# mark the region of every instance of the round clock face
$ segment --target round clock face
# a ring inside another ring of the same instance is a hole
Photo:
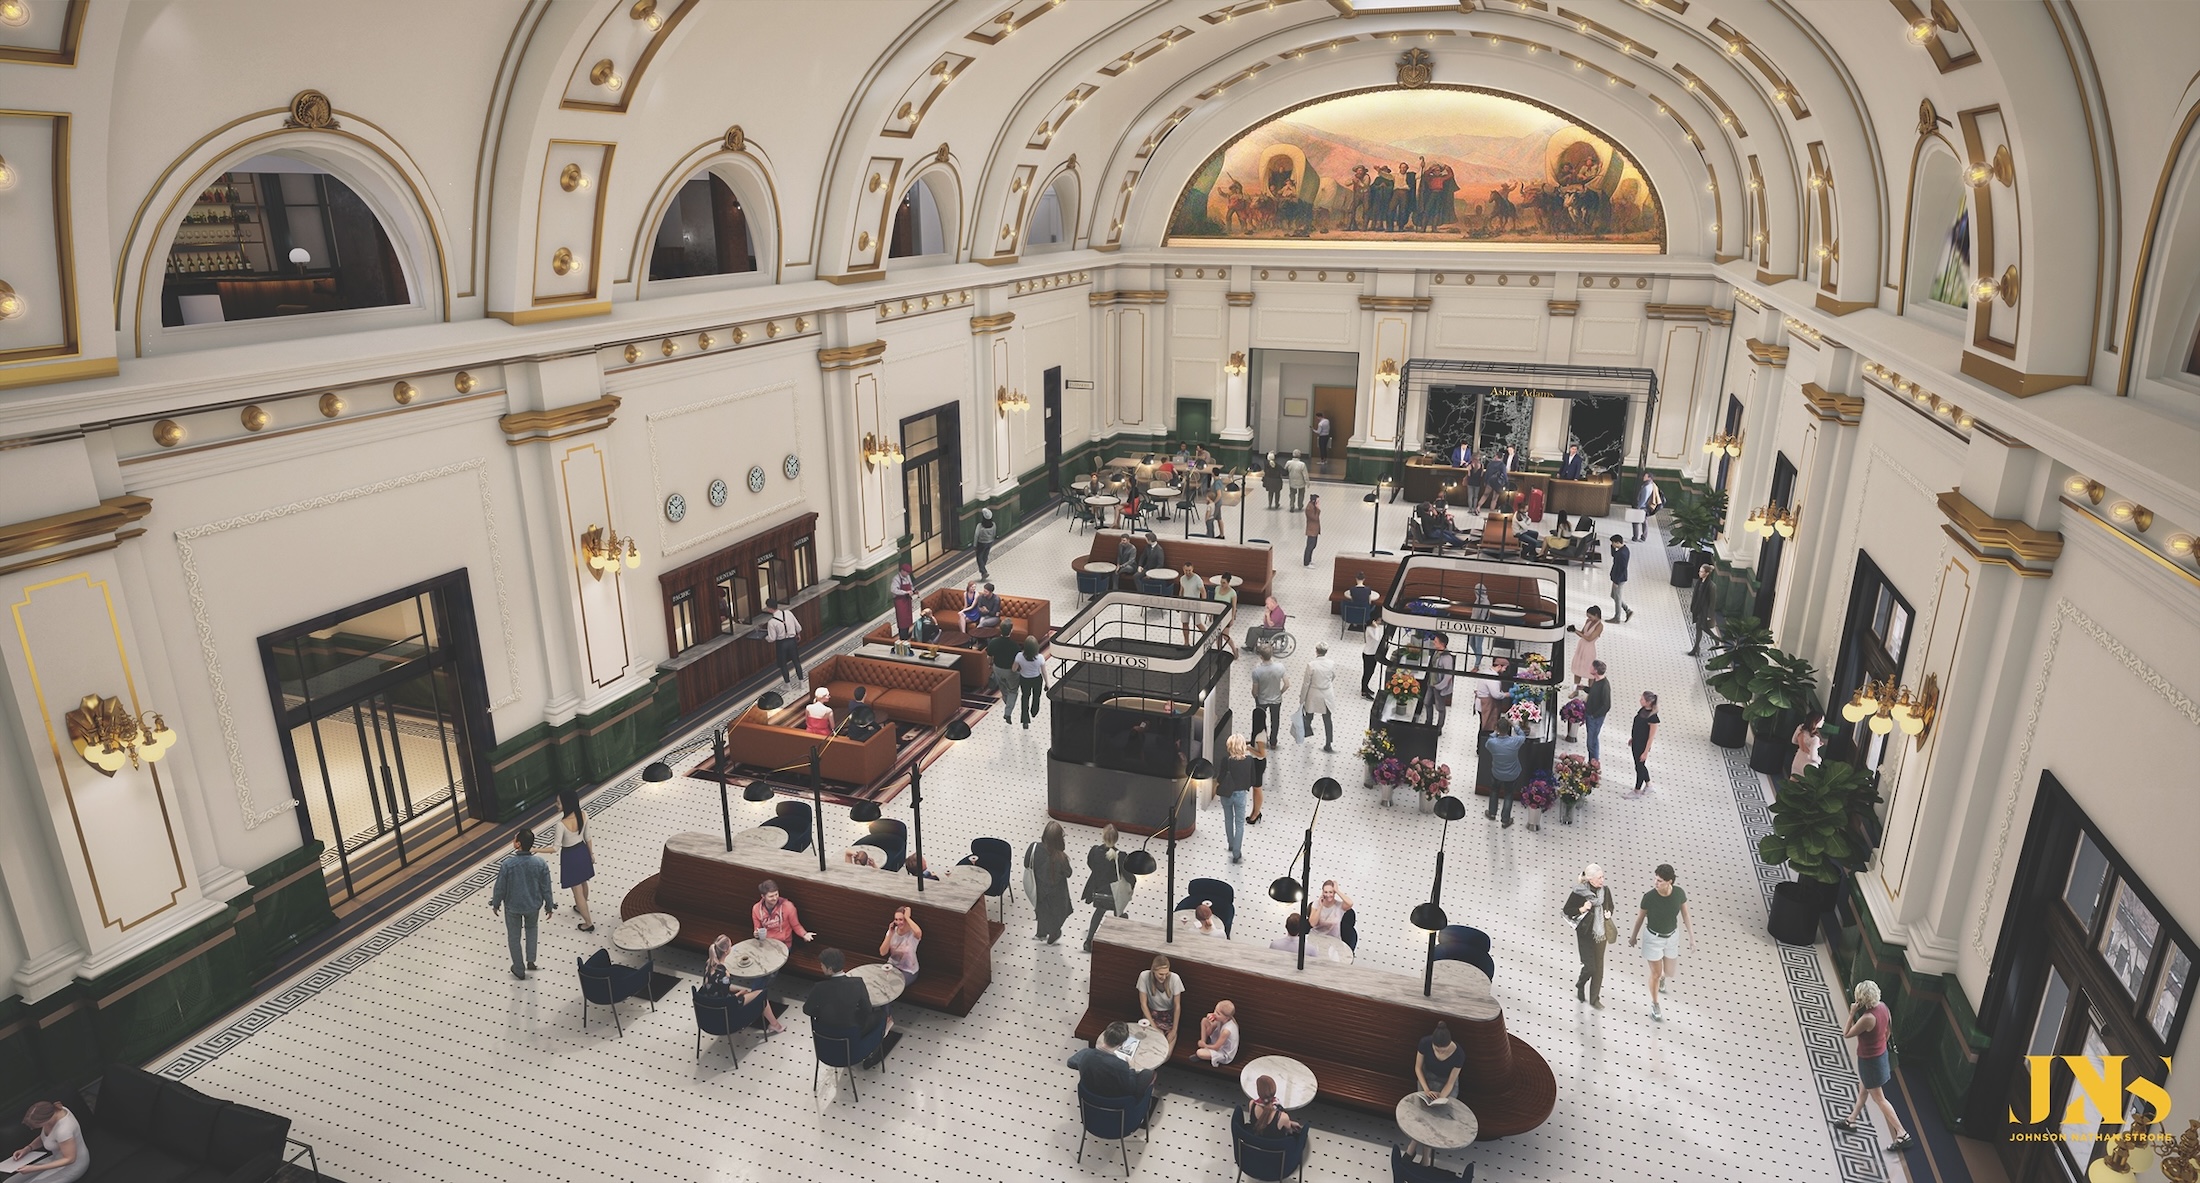
[[[664,509],[665,515],[669,521],[676,523],[684,519],[687,511],[687,505],[683,495],[674,492],[666,498]]]
[[[753,493],[761,493],[765,487],[767,479],[767,474],[761,466],[753,466],[747,473],[747,483],[749,490]]]
[[[713,479],[709,484],[707,494],[709,502],[712,507],[720,507],[724,505],[728,496],[728,487],[724,479]]]
[[[786,478],[792,480],[798,478],[801,468],[801,460],[796,454],[790,453],[783,459],[782,470]]]

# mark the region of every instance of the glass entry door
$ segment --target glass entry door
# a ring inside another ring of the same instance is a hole
[[[955,527],[960,498],[959,447],[959,410],[951,405],[901,421],[904,491],[905,529],[910,539],[910,564],[920,570],[957,548]]]
[[[432,587],[352,610],[341,619],[261,639],[261,643],[279,718],[303,837],[324,843],[322,866],[333,896],[344,901],[392,878],[477,824],[475,745],[459,652],[452,642],[444,601],[447,589]]]

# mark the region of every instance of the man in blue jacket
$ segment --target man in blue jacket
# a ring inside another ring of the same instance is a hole
[[[547,862],[533,854],[534,834],[524,828],[514,835],[513,850],[500,864],[491,899],[492,914],[496,914],[508,903],[511,909],[504,913],[512,961],[511,972],[515,978],[526,981],[529,969],[534,971],[538,937],[537,911],[545,917],[555,912],[554,890]]]

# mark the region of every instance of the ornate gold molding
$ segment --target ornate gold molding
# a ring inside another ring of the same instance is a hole
[[[1820,310],[1835,316],[1845,316],[1860,310],[1877,307],[1876,301],[1846,301],[1837,299],[1827,293],[1821,292],[1814,295],[1814,304]]]
[[[1580,301],[1548,300],[1547,305],[1548,314],[1553,317],[1572,317],[1578,314],[1580,307]]]
[[[610,299],[590,302],[565,304],[510,311],[491,310],[486,314],[516,326],[568,319],[591,317],[610,313],[612,305]]]
[[[887,347],[883,339],[867,343],[842,347],[825,348],[817,351],[817,358],[822,371],[829,372],[860,368],[877,363],[882,358]]]
[[[1169,293],[1165,290],[1119,290],[1110,292],[1094,292],[1088,294],[1088,305],[1099,306],[1122,304],[1166,304]]]
[[[1251,307],[1254,301],[1254,293],[1249,291],[1245,292],[1232,291],[1225,294],[1227,306],[1236,307]]]
[[[2023,398],[2068,386],[2082,384],[2088,380],[2082,375],[2042,375],[2028,374],[1973,352],[1965,351],[1961,357],[1960,370],[1965,376],[1974,378],[2015,397]]]
[[[119,362],[115,357],[80,359],[0,368],[0,390],[116,376],[119,372]]]
[[[149,514],[153,504],[150,498],[134,495],[124,495],[105,499],[96,506],[0,526],[0,558],[33,552],[69,543],[116,533]]]
[[[1770,367],[1785,367],[1790,353],[1790,347],[1772,345],[1755,338],[1749,338],[1746,342],[1747,349],[1752,360],[1758,364]]]
[[[1731,325],[1733,318],[1733,311],[1709,305],[1652,303],[1645,306],[1646,319],[1663,320],[1701,321],[1715,325]]]
[[[1866,401],[1861,396],[1831,393],[1817,383],[1803,383],[1800,389],[1812,414],[1821,421],[1850,426],[1860,423]]]
[[[981,335],[1005,330],[1014,322],[1016,314],[1012,311],[997,314],[973,316],[970,320],[970,328],[973,335]]]
[[[847,285],[884,280],[885,272],[881,269],[874,268],[869,270],[857,271],[839,274],[822,274],[817,277],[836,285]]]
[[[306,89],[297,93],[290,102],[284,127],[293,129],[326,130],[339,128],[341,124],[334,118],[332,103],[325,94],[313,89]]]
[[[552,410],[515,412],[501,417],[498,424],[507,436],[508,445],[516,446],[536,442],[546,442],[603,429],[609,426],[622,401],[618,396],[607,395],[593,401]]]
[[[2041,531],[2020,520],[1993,518],[1956,489],[1941,493],[1935,501],[1949,521],[1943,527],[1950,537],[1979,559],[2010,567],[2025,576],[2043,576],[2049,574],[2064,545],[2061,533]]]
[[[1363,295],[1358,298],[1359,307],[1363,310],[1380,311],[1399,311],[1412,312],[1429,310],[1432,305],[1432,299],[1426,296],[1414,297],[1392,297]]]

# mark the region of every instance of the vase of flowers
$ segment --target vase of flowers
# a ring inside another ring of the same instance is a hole
[[[1377,784],[1374,773],[1377,765],[1383,760],[1395,755],[1395,745],[1386,729],[1378,728],[1367,729],[1363,734],[1363,740],[1356,754],[1363,763],[1365,770],[1364,786],[1370,788],[1375,788]]]
[[[1575,696],[1567,700],[1560,709],[1560,718],[1566,726],[1565,741],[1569,743],[1577,742],[1576,729],[1585,719],[1585,699],[1578,691]]]
[[[1451,782],[1451,770],[1448,764],[1439,764],[1426,758],[1416,757],[1404,766],[1402,773],[1403,782],[1416,793],[1418,810],[1423,813],[1433,812],[1434,800],[1449,793]]]
[[[1549,774],[1538,770],[1519,792],[1519,802],[1531,811],[1527,827],[1531,831],[1540,830],[1540,818],[1543,812],[1551,807],[1559,798]]]
[[[1529,734],[1540,729],[1544,721],[1543,705],[1538,701],[1532,700],[1516,700],[1514,704],[1505,711],[1505,717],[1511,719],[1517,733]]]
[[[1553,774],[1557,792],[1561,802],[1561,823],[1572,824],[1574,807],[1586,798],[1600,783],[1600,770],[1581,756],[1568,754],[1558,757]]]
[[[1407,769],[1406,763],[1393,754],[1377,762],[1371,769],[1371,779],[1380,792],[1380,804],[1391,805],[1395,787],[1406,779]]]
[[[1423,691],[1423,680],[1400,668],[1393,671],[1385,683],[1385,691],[1392,700],[1395,717],[1408,718],[1413,715],[1417,702]]]

